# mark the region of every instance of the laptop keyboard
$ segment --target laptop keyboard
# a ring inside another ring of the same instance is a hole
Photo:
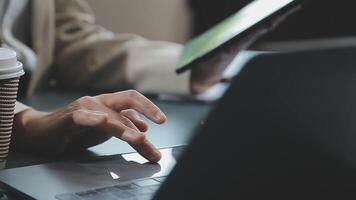
[[[127,184],[121,185],[123,184],[113,186],[84,191],[68,194],[63,194],[55,196],[59,200],[118,200],[122,199],[129,200],[150,200],[163,182],[166,177],[160,177],[156,178],[152,178],[143,180],[135,181]]]

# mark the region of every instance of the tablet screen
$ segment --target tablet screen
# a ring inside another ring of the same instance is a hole
[[[286,7],[292,3],[296,0],[255,0],[232,16],[226,19],[206,32],[189,42],[185,47],[178,62],[177,71],[179,73],[185,71],[191,63],[197,60],[205,55],[209,53],[218,47],[231,40],[240,34],[252,27],[259,22],[270,16],[274,13]]]

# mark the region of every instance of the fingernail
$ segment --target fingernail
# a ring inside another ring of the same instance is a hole
[[[153,152],[151,157],[150,158],[151,163],[152,162],[156,162],[160,161],[162,156],[161,153],[157,150]]]
[[[158,111],[155,115],[155,119],[160,122],[165,121],[166,120],[166,116],[164,115],[165,114],[160,111]]]

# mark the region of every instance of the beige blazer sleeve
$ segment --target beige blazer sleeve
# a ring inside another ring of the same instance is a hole
[[[157,93],[164,93],[185,94],[189,94],[189,74],[177,75],[174,71],[182,46],[178,44],[158,41],[150,41],[133,34],[115,34],[96,24],[94,15],[87,3],[83,0],[56,0],[56,47],[54,65],[55,76],[62,82],[69,85],[82,88],[92,88],[102,90],[118,90],[134,88],[142,92]]]

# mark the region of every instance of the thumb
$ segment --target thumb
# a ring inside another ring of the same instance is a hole
[[[68,120],[73,124],[70,124],[76,127],[77,126],[92,127],[96,127],[104,124],[107,123],[108,119],[108,114],[104,112],[99,111],[95,111],[83,109],[82,109],[72,112],[70,116],[69,114],[69,118]]]

